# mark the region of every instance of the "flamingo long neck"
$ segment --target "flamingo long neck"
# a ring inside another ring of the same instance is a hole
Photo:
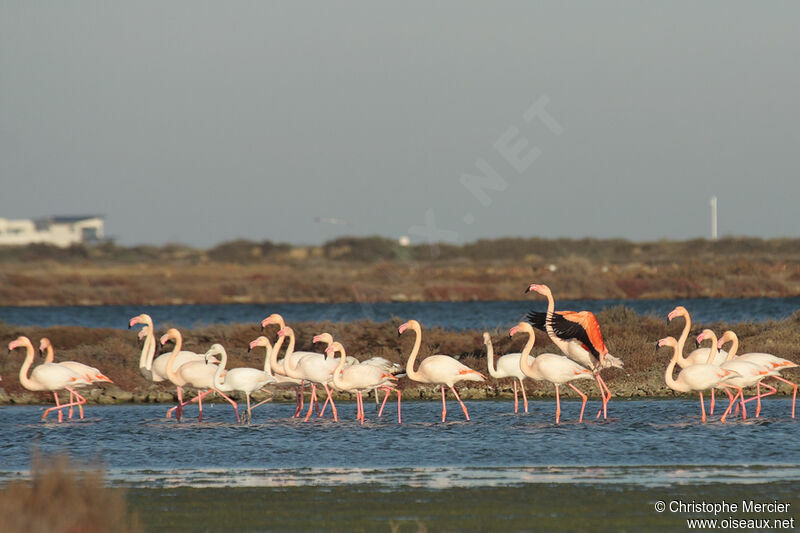
[[[413,369],[421,344],[421,329],[417,326],[412,327],[416,334],[415,342],[406,364],[406,372],[408,377],[416,381],[427,382],[427,380],[418,372]]]
[[[691,320],[688,311],[679,315],[684,317],[685,321],[685,325],[681,335],[678,340],[677,349],[678,357],[681,363],[687,363],[687,358],[683,354],[686,340],[687,340],[690,332],[691,326]]]
[[[26,347],[26,357],[19,372],[19,380],[21,385],[25,388],[33,391],[40,390],[44,390],[39,383],[32,380],[28,377],[28,372],[34,360],[34,347],[29,343]]]
[[[709,353],[709,356],[705,364],[712,364],[718,355],[717,340],[716,336],[713,333],[709,336],[712,342]]]
[[[174,338],[175,345],[167,364],[167,376],[169,380],[175,382],[179,379],[175,371],[174,364],[177,357],[181,350],[182,344],[182,339],[180,335]]]
[[[561,350],[563,354],[568,355],[569,353],[569,343],[556,335],[552,326],[550,319],[554,314],[554,301],[552,293],[548,292],[546,295],[548,302],[547,312],[545,322],[545,328],[548,335],[552,342]]]
[[[219,389],[222,388],[223,384],[221,375],[224,370],[227,363],[227,352],[223,349],[219,352],[220,356],[220,362],[217,366],[214,376],[213,381],[215,388]]]
[[[726,359],[728,361],[732,360],[735,356],[738,349],[738,338],[734,333],[731,337],[731,346]]]
[[[284,356],[284,367],[288,367],[292,371],[298,370],[297,369],[299,361],[294,361],[295,364],[293,366],[290,357],[293,353],[295,345],[295,336],[293,330],[290,330],[288,335],[289,337],[289,343],[286,352]]]
[[[679,357],[678,346],[677,344],[674,348],[674,353],[672,358],[666,369],[665,374],[665,381],[668,386],[674,390],[681,390],[686,389],[679,384],[673,377],[673,373]]]
[[[486,343],[487,355],[487,360],[489,373],[492,377],[496,377],[496,368],[494,363],[494,359],[493,346],[491,339],[487,339]]]
[[[157,350],[157,346],[156,341],[154,334],[153,326],[149,325],[149,330],[145,338],[145,344],[147,348],[147,354],[146,369],[151,371],[154,357]],[[145,346],[143,347],[143,355],[144,353]]]
[[[529,337],[522,351],[520,359],[520,366],[524,373],[533,373],[533,363],[528,361],[529,356],[533,348],[535,341],[535,332],[531,329],[528,333]]]
[[[54,351],[51,343],[46,346],[46,356],[44,361],[45,365],[47,363],[52,363],[54,360]]]
[[[264,373],[270,376],[274,377],[271,365],[272,354],[273,348],[268,340],[265,346],[266,350],[264,365]]]
[[[342,372],[344,368],[345,364],[346,356],[345,349],[342,347],[335,350],[340,352],[341,358],[339,363],[334,371],[333,376],[333,382],[336,387],[344,389],[344,384],[342,376]],[[335,353],[330,355],[335,356]]]
[[[286,375],[285,368],[286,362],[285,358],[279,365],[278,360],[278,354],[284,341],[285,337],[281,336],[271,350],[270,361],[270,366],[272,371],[277,374]]]

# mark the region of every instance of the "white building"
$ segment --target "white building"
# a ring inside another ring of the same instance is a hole
[[[0,218],[0,245],[26,245],[36,243],[50,244],[60,247],[67,247],[73,244],[82,243],[92,244],[104,240],[104,220],[102,216],[54,216],[47,218],[32,220],[12,220]]]

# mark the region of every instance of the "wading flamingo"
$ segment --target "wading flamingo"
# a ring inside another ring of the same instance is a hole
[[[685,368],[694,364],[706,364],[711,350],[711,347],[699,347],[694,350],[687,356],[683,356],[685,343],[690,333],[692,322],[689,314],[685,307],[678,306],[668,314],[668,323],[678,317],[684,318],[685,324],[681,334],[678,340],[678,346],[679,358],[677,363],[681,368]],[[727,358],[727,352],[723,351],[718,351],[713,363],[718,366],[722,364]],[[712,390],[712,406],[713,404],[713,388]],[[713,406],[711,413],[713,415]]]
[[[737,359],[753,362],[757,364],[763,365],[773,371],[768,376],[788,384],[792,387],[793,391],[792,406],[792,418],[795,418],[795,409],[798,387],[797,383],[792,382],[780,376],[778,372],[791,368],[799,367],[798,365],[790,360],[766,353],[758,352],[753,352],[739,355]]]
[[[45,420],[49,413],[54,410],[58,411],[58,421],[63,422],[63,414],[62,409],[86,403],[86,399],[75,391],[75,387],[91,384],[86,378],[61,365],[51,363],[47,363],[36,366],[31,372],[29,378],[28,373],[34,359],[34,348],[30,340],[26,336],[21,336],[8,344],[9,352],[19,347],[24,347],[26,351],[26,357],[20,369],[19,376],[20,384],[29,391],[49,391],[53,393],[56,406],[45,410],[41,418]],[[71,401],[60,405],[57,392],[61,390],[67,390],[78,401]]]
[[[763,378],[776,375],[777,371],[771,368],[767,365],[758,365],[762,370],[766,370],[767,374],[756,381],[757,394],[749,399],[742,401],[742,407],[744,410],[744,404],[752,400],[757,400],[756,418],[760,416],[761,398],[777,393],[777,389],[768,384],[762,382]],[[738,338],[734,331],[728,330],[723,333],[717,344],[718,349],[728,342],[731,342],[731,347],[725,360],[731,360],[735,358],[738,347]],[[761,394],[761,386],[767,387],[768,393]],[[738,415],[739,406],[737,403],[736,408],[736,412]]]
[[[109,383],[113,383],[113,381],[102,373],[99,369],[74,361],[62,361],[54,364],[63,366],[82,376],[92,383],[98,383],[102,382]],[[48,337],[40,339],[39,353],[45,353],[45,358],[44,363],[54,363],[54,349]],[[83,404],[78,405],[80,419],[84,419],[83,408]],[[73,412],[73,407],[69,408],[68,418],[72,418]],[[70,393],[70,403],[74,401],[74,396]],[[75,387],[78,388],[84,388],[85,386]]]
[[[401,395],[400,391],[391,387],[392,380],[398,380],[395,376],[373,365],[359,364],[346,366],[346,355],[344,347],[338,342],[334,342],[326,348],[326,354],[333,355],[338,351],[341,355],[339,363],[333,372],[333,385],[338,389],[356,393],[357,401],[357,418],[363,425],[365,418],[362,393],[380,387],[389,387],[397,393],[398,405],[398,423],[401,423]]]
[[[277,382],[275,378],[268,372],[252,368],[244,367],[228,369],[226,373],[225,368],[228,360],[226,351],[220,343],[213,344],[205,355],[209,359],[215,355],[219,355],[221,362],[216,366],[212,381],[213,389],[224,397],[223,392],[242,392],[246,394],[247,407],[246,422],[250,423],[252,415],[251,401],[250,396],[253,392],[260,390],[268,384]],[[265,403],[261,401],[258,405]],[[223,372],[225,372],[223,381]]]
[[[566,357],[550,353],[541,354],[533,358],[529,357],[535,341],[535,335],[531,323],[521,322],[511,329],[509,335],[513,337],[517,332],[521,331],[528,334],[528,340],[518,361],[519,368],[524,374],[532,379],[547,381],[555,386],[557,403],[556,416],[556,424],[560,422],[560,397],[559,386],[567,383],[582,399],[582,404],[579,421],[582,422],[587,396],[574,386],[571,381],[578,379],[594,379],[593,372]]]
[[[765,377],[769,373],[764,367],[748,361],[732,358],[733,353],[728,354],[726,360],[719,365],[715,364],[718,354],[718,339],[712,330],[706,328],[697,337],[697,344],[709,338],[712,342],[706,364],[712,364],[726,370],[731,370],[739,374],[731,379],[726,380],[724,384],[718,384],[713,388],[725,390],[729,398],[729,404],[725,413],[729,413],[737,397],[741,400],[742,418],[746,420],[746,412],[743,389],[754,385]],[[737,390],[737,396],[731,396],[729,387]]]
[[[464,413],[466,420],[470,420],[467,408],[460,398],[453,386],[458,381],[476,381],[481,382],[485,381],[485,376],[461,363],[452,357],[445,355],[431,355],[422,360],[417,371],[413,369],[421,344],[421,325],[415,320],[409,320],[398,328],[399,336],[409,328],[416,333],[415,342],[406,364],[406,374],[412,380],[423,383],[427,383],[441,386],[442,402],[442,423],[446,418],[445,386],[449,387],[460,404]]]
[[[148,345],[148,339],[155,331],[151,317],[145,313],[129,319],[129,328],[137,324],[143,324],[145,328],[149,327],[149,334],[145,333],[145,342],[140,359],[140,372],[146,377],[154,382],[168,381],[167,368],[172,352],[165,353],[154,359],[156,348],[155,337],[150,341],[152,345]],[[205,362],[204,356],[190,351],[180,350],[173,364],[176,369],[186,363],[193,362]],[[146,355],[145,366],[142,368],[142,361]],[[215,359],[213,362],[218,363]]]
[[[494,379],[512,378],[514,394],[514,412],[517,413],[519,404],[518,399],[518,392],[517,381],[522,392],[524,407],[524,412],[528,414],[528,405],[524,382],[526,376],[522,370],[520,364],[521,353],[512,353],[506,354],[498,358],[495,363],[494,356],[493,347],[490,334],[484,331],[483,338],[487,351],[488,372]],[[528,356],[528,364],[533,363],[534,357]]]
[[[374,366],[394,375],[397,377],[401,377],[405,375],[404,368],[402,365],[392,362],[380,356],[375,356],[360,362],[355,358],[348,355],[345,360],[345,366],[349,366],[355,364],[362,364]],[[378,389],[374,389],[374,394],[376,406],[376,410],[378,410],[378,417],[380,417],[386,402],[393,389],[382,387],[386,395],[383,402],[379,404]],[[334,341],[332,334],[325,332],[314,337],[312,342],[316,344],[317,342],[325,343],[327,349]],[[322,411],[324,414],[325,405]]]
[[[309,381],[312,386],[312,390],[308,412],[304,418],[304,422],[308,420],[311,415],[314,405],[319,402],[316,398],[316,385],[322,385],[327,393],[333,412],[334,421],[338,421],[338,414],[332,396],[331,390],[328,385],[333,379],[332,374],[337,365],[334,358],[329,359],[323,354],[308,353],[301,358],[294,358],[287,348],[287,355],[284,360],[284,367],[288,376],[305,381]],[[287,326],[278,331],[279,337],[286,336],[290,337],[290,348],[293,344],[294,333],[291,327]]]
[[[555,312],[553,294],[547,285],[531,284],[525,292],[536,292],[546,297],[548,302],[547,312],[543,313],[531,311],[526,317],[534,327],[546,332],[551,340],[568,358],[593,371],[600,390],[602,406],[596,417],[602,413],[604,419],[607,419],[607,405],[612,395],[609,389],[600,375],[601,370],[612,367],[623,368],[623,362],[607,352],[599,325],[593,313],[586,311],[581,312],[563,311]]]
[[[713,365],[703,364],[692,365],[679,372],[677,379],[672,376],[679,356],[678,347],[678,342],[673,336],[660,339],[657,343],[657,347],[669,346],[673,348],[673,355],[665,371],[665,381],[668,387],[678,392],[698,392],[701,405],[702,422],[706,422],[706,415],[703,397],[703,391],[713,387],[722,382],[737,376],[736,372],[718,367]],[[728,412],[726,410],[720,421],[724,422]]]
[[[248,351],[251,351],[257,347],[266,347],[266,355],[264,367],[264,372],[272,376],[275,380],[274,386],[282,388],[294,388],[296,395],[296,410],[293,417],[298,416],[303,406],[302,397],[300,389],[301,380],[293,378],[287,376],[273,371],[272,359],[274,354],[276,360],[275,365],[277,365],[277,352],[280,348],[280,341],[273,347],[266,336],[261,336],[250,342]],[[265,400],[252,407],[254,409],[269,400]],[[286,337],[280,337],[281,340]],[[281,361],[281,369],[283,361]]]

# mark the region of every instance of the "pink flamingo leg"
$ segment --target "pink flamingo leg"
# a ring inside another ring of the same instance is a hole
[[[447,409],[446,411],[445,392],[444,385],[441,386],[442,400],[442,422],[445,422]]]
[[[314,403],[316,399],[316,388],[315,383],[311,384],[312,388],[312,392],[310,397],[310,401],[308,411],[303,421],[307,422],[313,410]]]
[[[558,424],[560,419],[560,412],[561,414],[560,404],[559,385],[556,384],[555,387],[557,399],[556,419],[556,423]],[[601,392],[602,394],[602,390],[601,388]]]
[[[730,412],[736,398],[741,397],[743,393],[742,388],[738,387],[733,387],[725,384],[725,390],[730,394],[728,388],[731,387],[737,390],[737,394],[734,398],[734,401],[729,402],[728,407],[723,414],[720,420],[721,422],[725,422],[727,416]],[[714,388],[711,392],[713,393]],[[744,417],[744,411],[743,414]]]
[[[58,421],[60,424],[63,420],[63,414],[61,410],[61,406],[56,392],[53,391],[56,407],[46,409],[42,415],[41,420],[45,420],[49,413],[54,410],[58,410]]]
[[[379,419],[382,415],[382,413],[385,405],[391,393],[391,389],[387,388],[382,389],[386,392],[386,396],[381,404],[378,415]],[[376,398],[377,396],[377,390],[376,392]]]
[[[182,395],[182,391],[181,387],[177,387],[178,405],[168,410],[166,414],[166,418],[170,418],[173,412],[175,412],[176,418],[179,422],[182,416],[182,408],[184,404]]]
[[[299,396],[299,400],[296,400],[298,404],[295,413],[292,418],[299,417],[302,411],[304,404],[304,386],[305,382],[301,380],[301,385],[295,389],[298,396]]]
[[[238,411],[238,404],[233,400],[222,392],[216,389],[211,389],[215,392],[219,394],[224,398],[231,404],[234,409],[237,423],[241,423],[240,417]]]
[[[513,380],[514,400],[514,410],[515,414],[518,413],[518,395],[517,382]]]
[[[612,396],[611,392],[606,385],[604,381],[598,373],[596,377],[601,394],[602,410],[603,418],[607,420],[607,406],[608,402]],[[600,418],[600,411],[599,411],[595,418]]]
[[[769,396],[777,393],[777,389],[765,383],[760,383],[760,381],[757,385],[757,396],[754,396],[742,402],[744,404],[751,401],[755,400],[759,402],[761,398]],[[760,389],[761,385],[762,386],[770,390],[767,393],[761,394]],[[758,409],[756,411],[756,419],[761,415]]]
[[[709,413],[711,415],[713,415],[715,403],[715,390],[713,387],[711,390],[711,400],[710,404]]]
[[[778,380],[779,380],[792,386],[793,390],[792,405],[792,413],[791,417],[795,419],[795,407],[798,389],[798,385],[797,384],[783,378],[779,376],[771,376]]]
[[[362,393],[358,391],[357,396],[357,397],[359,405],[360,415],[360,419],[362,426],[364,423],[365,417],[365,413],[364,411]]]
[[[701,405],[701,409],[702,415],[701,420],[704,424],[706,421],[706,415],[704,402],[703,397],[703,393],[699,392],[700,401]]]
[[[324,416],[324,413],[328,404],[330,400],[330,397],[328,396],[323,404],[322,410],[318,412],[318,417],[321,418]]]
[[[582,422],[584,413],[584,411],[587,401],[587,396],[583,393],[571,383],[567,384],[580,395],[582,399],[582,405],[579,420],[579,422]]]
[[[457,392],[452,386],[449,387],[453,393],[460,404],[464,413],[466,420],[468,421],[470,420],[469,415],[467,409],[465,405],[460,398]]]
[[[524,403],[524,410],[527,415],[528,412],[528,403],[525,388],[524,383],[521,379],[520,382],[520,387],[522,392]]]
[[[334,420],[336,422],[338,422],[338,415],[336,406],[332,397],[332,390],[325,384],[323,384],[329,400],[330,400],[330,404],[332,409]]]
[[[398,415],[398,424],[402,424],[401,417],[401,390],[399,389],[395,389],[397,394]]]
[[[723,389],[729,398],[729,402],[728,407],[725,412],[729,412],[735,401],[735,400],[738,396],[738,393],[736,396],[732,395],[732,394],[728,388]],[[736,414],[738,414],[738,403],[737,405]]]

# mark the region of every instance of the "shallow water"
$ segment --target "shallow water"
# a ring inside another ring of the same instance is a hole
[[[46,453],[63,450],[84,461],[100,460],[108,466],[111,482],[138,487],[271,487],[312,485],[341,486],[366,484],[390,488],[495,487],[529,483],[634,484],[645,486],[708,483],[757,483],[767,481],[800,481],[800,421],[790,419],[790,399],[767,399],[760,419],[718,421],[720,411],[709,423],[700,424],[697,400],[611,400],[608,421],[577,422],[579,402],[562,401],[562,424],[554,424],[554,401],[530,401],[530,413],[515,415],[510,401],[466,401],[472,421],[466,423],[456,401],[448,402],[448,423],[440,423],[441,404],[434,401],[405,402],[402,426],[396,423],[396,404],[388,403],[382,419],[375,418],[374,405],[366,404],[368,420],[362,427],[355,422],[355,404],[339,403],[340,423],[318,418],[305,423],[290,418],[295,406],[287,404],[267,404],[255,411],[252,425],[237,425],[228,404],[207,405],[202,424],[192,418],[197,409],[187,409],[182,423],[164,419],[165,405],[88,406],[85,419],[62,423],[39,421],[43,406],[1,407],[0,483],[25,475],[33,446]],[[588,402],[587,416],[596,413],[598,402]]]
[[[130,318],[141,313],[151,314],[157,326],[169,323],[179,327],[189,327],[218,323],[255,323],[272,313],[281,313],[288,322],[301,321],[320,321],[347,322],[364,319],[383,321],[396,317],[417,319],[428,327],[439,326],[450,329],[493,328],[499,326],[510,326],[525,318],[526,313],[531,310],[546,310],[546,303],[541,297],[515,301],[463,302],[406,302],[352,303],[184,305],[164,306],[79,306],[57,307],[0,307],[0,320],[13,325],[32,326],[71,325],[76,326],[126,328]],[[559,300],[558,309],[588,310],[594,312],[620,305],[627,306],[639,314],[652,315],[665,319],[668,313],[677,305],[684,305],[692,314],[693,320],[698,323],[721,321],[731,322],[779,320],[789,316],[800,308],[800,297],[790,298],[625,300],[621,299],[587,300]]]

